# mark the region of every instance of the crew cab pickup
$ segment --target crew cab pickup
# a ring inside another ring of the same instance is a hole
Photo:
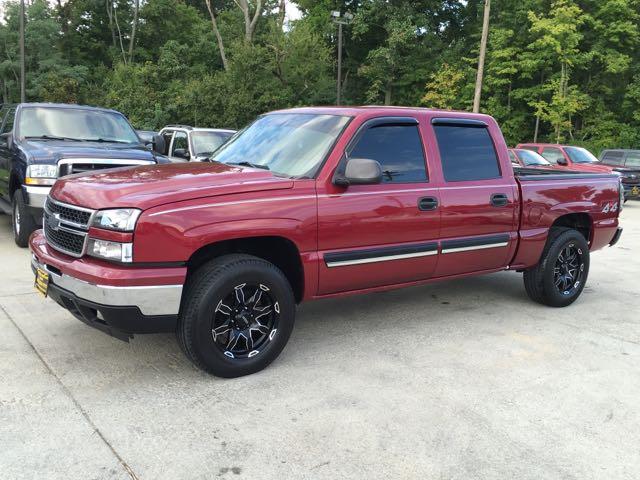
[[[26,247],[29,236],[42,222],[43,205],[51,187],[57,178],[76,173],[116,167],[162,163],[169,163],[167,158],[152,151],[143,143],[124,116],[117,111],[78,105],[42,103],[25,103],[14,105],[3,105],[0,111],[0,209],[11,215],[15,242],[22,247]],[[158,151],[164,149],[164,138],[157,136],[153,143]]]
[[[127,341],[135,333],[175,331],[184,352],[196,366],[219,376],[233,377],[259,371],[275,359],[284,347],[293,329],[296,304],[307,300],[376,291],[504,270],[524,272],[525,290],[534,301],[559,308],[574,302],[583,290],[589,271],[590,252],[616,243],[621,233],[618,223],[621,189],[619,177],[608,174],[579,174],[540,169],[521,169],[515,174],[497,121],[487,115],[395,107],[324,108],[287,109],[263,115],[215,152],[208,162],[148,166],[62,178],[55,183],[45,206],[44,231],[38,231],[29,239],[37,288],[86,323]]]

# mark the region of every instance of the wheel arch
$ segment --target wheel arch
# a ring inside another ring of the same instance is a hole
[[[581,233],[589,244],[591,243],[593,235],[593,228],[594,224],[593,219],[590,214],[583,212],[578,212],[576,213],[568,213],[561,215],[555,219],[550,228],[561,227],[570,228],[576,230]]]
[[[206,244],[194,251],[187,261],[187,283],[192,274],[202,265],[212,259],[226,254],[237,253],[242,253],[255,256],[270,262],[281,270],[291,285],[297,304],[301,301],[304,295],[305,283],[304,268],[299,249],[293,241],[285,237],[277,235],[256,236],[231,238]]]

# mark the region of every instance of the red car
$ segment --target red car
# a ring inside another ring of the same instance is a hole
[[[535,143],[527,143],[525,144],[518,144],[515,148],[530,150],[538,153],[553,165],[557,165],[558,167],[576,171],[589,172],[602,172],[611,173],[614,169],[603,164],[590,152],[586,149],[581,147],[557,144]]]
[[[579,175],[539,169],[515,175],[502,134],[495,120],[487,115],[395,107],[325,108],[288,109],[263,115],[213,154],[210,163],[188,163],[121,169],[63,178],[56,182],[46,203],[44,228],[31,235],[30,244],[37,288],[86,323],[125,340],[135,333],[175,331],[182,349],[195,365],[218,376],[233,377],[260,371],[279,355],[292,333],[297,302],[376,291],[505,270],[524,272],[525,290],[533,300],[556,308],[570,305],[582,292],[589,272],[590,252],[615,243],[619,237],[620,181],[610,174]]]
[[[544,168],[553,169],[558,167],[553,165],[538,153],[532,150],[516,148],[510,148],[508,149],[510,160],[515,167],[532,168]]]

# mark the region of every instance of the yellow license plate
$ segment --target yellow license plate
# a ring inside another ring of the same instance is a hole
[[[36,290],[44,296],[46,297],[48,292],[49,278],[49,274],[44,270],[40,268],[36,268],[35,281],[34,285]]]
[[[631,191],[631,195],[636,196],[640,193],[640,189],[637,187],[633,187]]]

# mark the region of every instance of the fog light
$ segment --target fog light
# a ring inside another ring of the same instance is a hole
[[[92,256],[109,260],[128,263],[132,262],[132,243],[123,243],[91,238],[93,239],[89,239],[87,253]]]

